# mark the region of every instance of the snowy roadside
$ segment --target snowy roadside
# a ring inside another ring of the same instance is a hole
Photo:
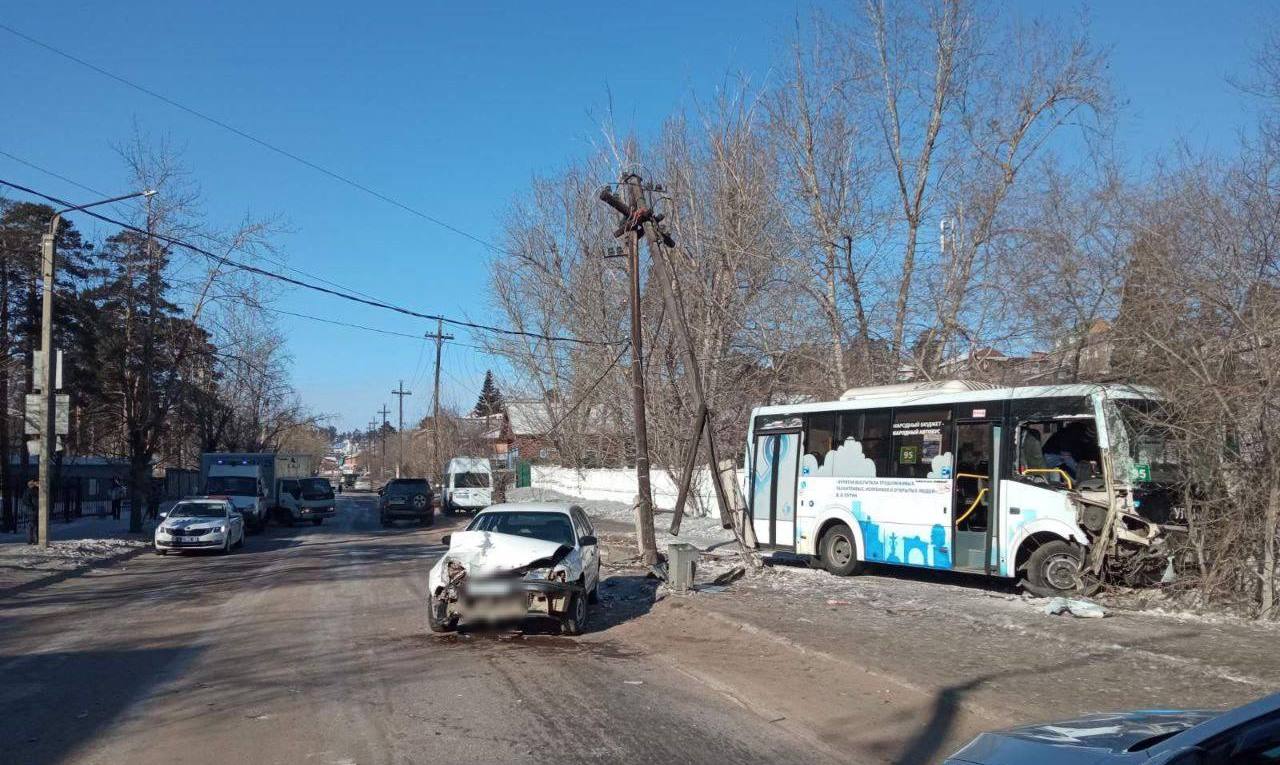
[[[0,534],[0,588],[17,585],[40,575],[52,572],[67,572],[108,562],[150,546],[154,521],[146,521],[142,534],[129,534],[126,515],[119,520],[106,516],[87,516],[65,523],[55,518],[50,524],[50,545],[44,549],[28,544],[26,529],[16,534]]]
[[[656,516],[655,537],[659,550],[665,550],[668,544],[681,542],[695,545],[703,551],[730,551],[734,549],[734,539],[731,531],[722,528],[718,518],[685,516],[682,522],[680,536],[673,536],[668,531],[672,515],[668,512],[659,512]],[[508,491],[508,501],[535,502],[570,502],[581,506],[590,518],[633,525],[635,521],[634,509],[628,503],[604,500],[590,500],[569,496],[550,489],[540,488],[516,488]]]
[[[747,575],[727,587],[667,597],[711,618],[803,654],[825,657],[916,690],[939,694],[963,687],[963,703],[986,715],[1019,722],[1059,718],[1094,711],[1142,707],[1224,707],[1239,704],[1280,689],[1280,624],[1255,622],[1225,615],[1169,611],[1160,597],[1109,599],[1107,619],[1083,619],[1045,614],[1048,600],[1021,595],[1008,583],[957,574],[873,567],[863,576],[841,578],[805,566],[773,561],[760,572]],[[738,562],[730,536],[714,519],[689,519],[679,540],[659,531],[659,549],[673,541],[691,542],[721,555],[703,555],[696,578],[703,583]],[[630,507],[620,502],[583,501],[545,490],[523,490],[511,499],[576,502],[594,518],[631,523]],[[608,547],[633,544],[633,535],[617,527],[602,538]]]

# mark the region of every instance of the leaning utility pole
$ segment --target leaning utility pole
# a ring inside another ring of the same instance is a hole
[[[412,392],[404,390],[403,380],[401,379],[397,390],[390,391],[393,395],[397,395],[399,399],[398,454],[398,459],[395,471],[395,478],[401,478],[401,467],[404,462],[404,414],[403,405],[404,397],[412,394]]]
[[[379,433],[381,440],[381,456],[380,477],[385,478],[385,469],[386,445],[385,428],[387,424],[387,415],[391,412],[385,403],[378,412],[382,417]]]
[[[665,250],[675,245],[674,240],[658,226],[664,216],[654,212],[645,200],[642,179],[635,174],[627,174],[621,179],[628,195],[625,203],[606,186],[600,193],[600,199],[626,217],[623,227],[629,230],[630,241],[635,242],[639,232],[644,234],[659,282],[662,288],[667,314],[671,317],[684,350],[688,375],[692,384],[697,411],[691,426],[690,443],[682,473],[670,531],[673,535],[679,533],[685,503],[687,499],[699,450],[699,440],[704,442],[707,452],[711,482],[714,488],[723,527],[733,529],[740,545],[745,551],[754,546],[747,537],[748,523],[740,531],[734,520],[721,470],[718,450],[713,437],[713,417],[707,402],[700,372],[700,366],[690,332],[678,286],[673,280]]]
[[[435,334],[427,336],[434,338],[436,346],[432,408],[432,425],[433,447],[431,469],[439,470],[441,466],[440,448],[440,426],[439,417],[441,356],[443,341],[455,339],[452,335],[445,335],[442,331],[442,320],[438,319]],[[433,477],[437,477],[442,474],[437,472]]]
[[[643,366],[643,353],[639,250],[638,239],[639,227],[634,215],[620,209],[627,217],[615,235],[623,238],[630,276],[630,370],[632,379],[638,497],[636,508],[636,526],[641,562],[648,567],[657,563],[657,557],[647,437],[646,410],[646,393]],[[601,194],[601,199],[615,207],[605,195],[613,196],[607,188]]]

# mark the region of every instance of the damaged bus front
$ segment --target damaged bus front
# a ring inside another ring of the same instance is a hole
[[[835,574],[851,574],[866,562],[951,570],[1020,579],[1027,589],[1042,596],[1080,592],[1102,575],[1137,585],[1160,577],[1168,566],[1174,542],[1185,531],[1173,486],[1179,476],[1151,415],[1159,404],[1152,391],[1125,386],[1069,385],[1005,388],[960,381],[853,389],[836,402],[759,408],[750,425],[746,465],[748,505],[754,534],[761,546],[814,557]]]

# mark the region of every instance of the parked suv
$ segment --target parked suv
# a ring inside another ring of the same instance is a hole
[[[433,524],[432,490],[426,478],[399,478],[389,481],[379,492],[381,498],[379,504],[381,522],[385,526],[390,525],[394,520],[401,519],[415,520],[428,525]]]

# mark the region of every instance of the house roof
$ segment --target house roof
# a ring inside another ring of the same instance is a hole
[[[532,436],[543,435],[549,432],[555,421],[546,402],[542,401],[509,401],[506,405],[506,415],[513,436]]]

